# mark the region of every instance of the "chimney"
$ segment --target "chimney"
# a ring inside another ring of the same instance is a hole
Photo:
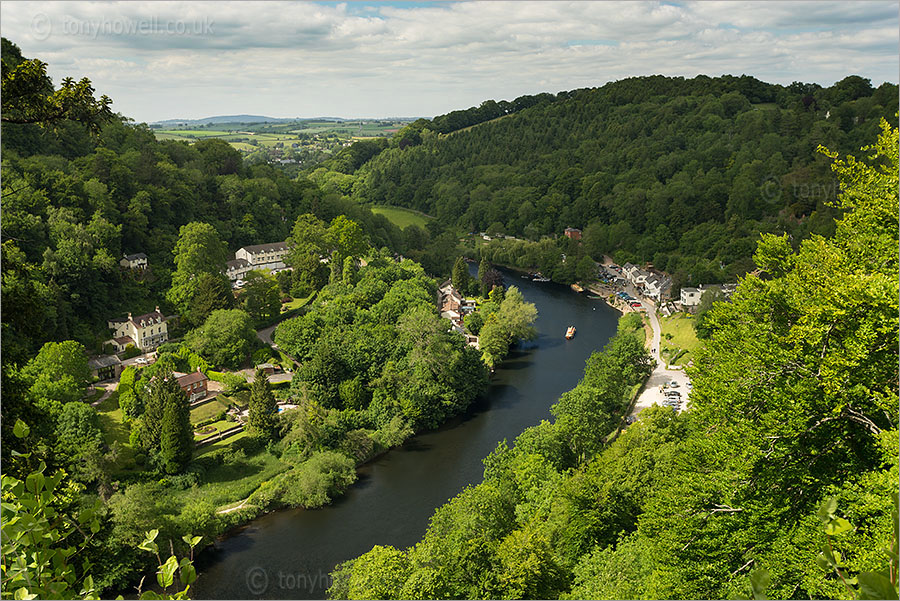
[[[132,314],[133,313],[129,312],[127,313],[127,317],[129,321],[132,320]]]
[[[156,306],[155,307],[155,312],[159,313],[160,311],[160,309],[158,305]]]
[[[197,367],[197,372],[200,373],[201,373],[201,369],[199,365]]]

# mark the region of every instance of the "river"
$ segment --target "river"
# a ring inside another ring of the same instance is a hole
[[[537,339],[513,350],[494,375],[487,396],[474,404],[466,414],[431,432],[420,435],[359,469],[359,481],[330,506],[316,510],[293,509],[270,513],[233,532],[200,554],[196,563],[201,575],[192,592],[195,599],[261,598],[282,599],[324,598],[333,566],[382,544],[405,548],[420,540],[435,509],[457,494],[467,485],[482,481],[482,460],[504,437],[511,442],[524,428],[550,418],[549,408],[563,392],[575,386],[582,374],[585,360],[615,334],[619,314],[600,300],[593,300],[557,284],[532,282],[503,270],[506,285],[514,285],[538,308]],[[578,334],[570,342],[563,338],[568,325],[576,325]]]

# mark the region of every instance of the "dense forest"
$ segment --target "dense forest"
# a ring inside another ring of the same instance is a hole
[[[604,252],[619,261],[648,262],[676,276],[676,283],[728,282],[753,268],[750,258],[759,233],[789,233],[796,241],[814,233],[829,234],[838,211],[832,207],[838,187],[825,159],[814,151],[820,143],[842,153],[854,152],[877,135],[879,119],[893,120],[898,108],[898,87],[887,82],[874,90],[868,80],[852,75],[828,88],[797,82],[787,87],[765,83],[748,76],[688,79],[653,76],[618,81],[596,88],[541,95],[518,111],[498,110],[492,100],[466,112],[466,119],[452,113],[408,125],[393,142],[357,143],[317,169],[312,177],[328,190],[346,194],[361,202],[384,203],[416,209],[435,216],[440,223],[469,231],[511,235],[536,241],[543,236],[559,237],[567,226],[584,229],[584,252],[597,261]],[[572,267],[555,280],[575,281]]]
[[[884,122],[882,136],[860,161],[823,150],[843,188],[835,207],[843,213],[829,237],[814,235],[793,249],[787,236],[763,235],[753,258],[759,271],[743,279],[730,303],[715,303],[707,318],[712,332],[693,370],[689,412],[652,407],[610,443],[606,438],[616,424],[608,418],[622,402],[622,388],[642,373],[640,349],[629,351],[625,332],[588,360],[583,381],[554,406],[555,421],[528,428],[510,446],[504,441],[485,461],[484,482],[470,487],[435,512],[423,540],[406,550],[379,546],[337,568],[330,594],[336,598],[570,598],[574,599],[689,598],[897,598],[898,360],[898,205],[898,131]]]

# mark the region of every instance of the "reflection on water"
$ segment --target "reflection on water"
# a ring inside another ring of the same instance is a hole
[[[527,300],[538,305],[538,338],[513,350],[494,375],[488,395],[474,404],[467,413],[435,431],[423,434],[360,469],[359,481],[331,506],[317,510],[289,510],[271,513],[233,533],[199,555],[197,565],[202,574],[193,591],[196,598],[323,598],[329,583],[328,575],[336,564],[370,550],[374,544],[407,547],[421,538],[435,509],[467,486],[481,481],[483,469],[481,461],[504,438],[511,442],[525,428],[550,417],[549,409],[561,393],[573,387],[581,377],[585,360],[615,333],[618,314],[603,303],[554,284],[531,282],[505,272],[506,285],[518,286]],[[578,334],[571,342],[563,339],[567,326],[576,325]]]

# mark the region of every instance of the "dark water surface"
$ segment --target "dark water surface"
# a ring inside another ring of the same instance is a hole
[[[483,471],[482,459],[505,437],[511,442],[524,428],[550,418],[549,408],[563,392],[572,388],[581,377],[586,359],[614,335],[619,314],[600,300],[593,300],[554,283],[534,283],[504,270],[505,284],[517,286],[527,300],[538,306],[537,339],[514,350],[494,375],[488,394],[463,416],[432,432],[422,434],[360,469],[358,482],[330,506],[316,510],[285,510],[264,515],[202,552],[196,563],[201,575],[192,592],[196,599],[243,599],[247,598],[294,599],[324,598],[333,566],[370,550],[373,545],[411,546],[421,538],[435,509],[460,492],[468,484],[481,482]],[[564,337],[567,326],[576,325],[578,335],[569,342]]]

